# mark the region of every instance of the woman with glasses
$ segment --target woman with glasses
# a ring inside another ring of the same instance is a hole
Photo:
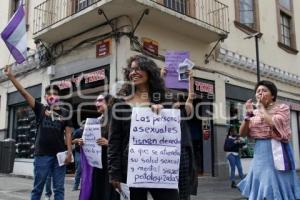
[[[125,69],[125,80],[128,83],[124,85],[119,93],[122,97],[113,107],[112,119],[111,121],[108,150],[108,162],[109,170],[108,170],[111,182],[116,189],[121,190],[120,184],[121,182],[126,183],[127,178],[128,156],[130,129],[132,110],[133,107],[152,107],[153,110],[158,111],[165,99],[165,93],[164,82],[160,75],[160,70],[152,60],[142,55],[137,55],[129,58],[127,67]],[[152,196],[154,200],[163,200],[167,199],[178,200],[178,191],[175,189],[140,188],[139,188],[130,188],[130,200],[147,200],[147,193],[149,192]]]
[[[114,200],[118,199],[117,195],[112,186],[109,182],[107,167],[107,158],[108,136],[109,132],[110,112],[110,107],[112,99],[112,95],[99,95],[96,100],[95,104],[97,111],[100,116],[99,116],[101,127],[101,138],[96,141],[97,144],[102,147],[102,169],[94,167],[92,175],[92,185],[91,192],[89,200]],[[83,140],[79,140],[79,144],[83,146]]]

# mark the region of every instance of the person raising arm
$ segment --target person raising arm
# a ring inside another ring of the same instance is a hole
[[[36,200],[41,198],[44,186],[47,178],[51,172],[53,179],[54,198],[58,200],[64,200],[64,185],[66,169],[65,165],[59,166],[58,160],[56,156],[59,153],[67,151],[64,163],[67,164],[72,161],[72,143],[71,145],[72,122],[70,118],[69,112],[60,106],[60,101],[59,94],[60,90],[57,85],[50,85],[46,87],[44,97],[48,105],[44,105],[34,99],[34,98],[19,82],[13,74],[10,66],[5,66],[4,73],[25,99],[34,112],[36,117],[37,132],[34,153],[34,182],[33,189],[31,193],[31,200]]]

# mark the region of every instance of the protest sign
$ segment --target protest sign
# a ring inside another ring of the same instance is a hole
[[[162,109],[159,115],[151,111],[151,108],[133,108],[131,123],[129,147],[128,168],[127,183],[129,187],[148,188],[162,188],[177,189],[178,187],[179,172],[181,139],[180,118],[180,111],[177,109]]]
[[[189,52],[185,51],[170,51],[165,54],[165,65],[167,73],[166,74],[165,80],[165,84],[167,88],[182,89],[187,89],[188,87],[188,81],[184,80],[183,81],[179,81],[178,76],[179,78],[179,64],[184,62],[183,61],[187,58],[189,58]]]
[[[102,166],[102,147],[97,144],[96,141],[97,139],[101,138],[101,130],[100,119],[96,118],[87,118],[84,129],[82,138],[83,138],[84,143],[83,148],[82,148],[85,155],[90,166],[100,168],[101,170]]]
[[[178,80],[181,81],[188,81],[189,77],[189,70],[193,70],[191,69],[193,68],[195,64],[190,60],[187,57],[183,62],[179,64],[178,71]]]
[[[56,157],[57,156],[58,163],[60,167],[61,166],[65,165],[65,160],[67,156],[68,152],[66,151],[62,152],[57,153]],[[74,158],[72,154],[72,157],[71,162],[74,162]]]
[[[178,80],[181,81],[187,81],[189,76],[188,69],[189,71],[188,66],[188,65],[184,63],[180,63],[179,65],[178,72]]]

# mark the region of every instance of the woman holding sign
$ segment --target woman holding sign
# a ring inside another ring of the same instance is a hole
[[[109,111],[110,103],[112,98],[111,95],[99,95],[96,100],[95,106],[96,104],[97,111],[100,115],[99,120],[100,118],[101,130],[101,138],[96,141],[98,145],[102,146],[102,169],[94,167],[93,169],[92,176],[91,190],[89,196],[89,200],[114,200],[118,199],[117,195],[109,181],[107,169],[107,158],[108,134],[108,130],[110,116]],[[77,141],[79,145],[83,145],[83,139]]]
[[[149,107],[152,105],[153,110],[158,110],[162,107],[159,104],[163,103],[165,99],[165,93],[164,82],[160,75],[160,71],[156,64],[150,59],[144,56],[138,55],[131,57],[128,61],[128,65],[125,71],[125,79],[129,83],[124,85],[119,94],[123,96],[114,106],[113,108],[109,139],[108,152],[108,163],[110,180],[115,188],[122,192],[120,184],[121,182],[126,183],[127,178],[128,156],[129,143],[132,108],[135,107]],[[147,192],[150,192],[154,200],[162,200],[169,199],[176,200],[179,198],[177,189],[166,189],[144,188],[130,188],[130,200],[147,200]]]
[[[91,197],[90,200],[114,200],[118,199],[117,195],[111,184],[109,182],[108,172],[107,165],[107,155],[108,137],[110,117],[110,109],[112,98],[112,96],[107,94],[108,95],[99,95],[96,100],[96,105],[97,111],[100,115],[101,131],[102,138],[98,139],[97,142],[98,145],[102,146],[102,163],[103,167],[102,169],[96,168],[94,168],[93,173],[93,179],[92,184],[93,184]]]
[[[180,158],[179,181],[179,200],[190,200],[190,195],[197,195],[198,179],[196,172],[196,167],[194,155],[191,135],[190,128],[188,123],[191,118],[190,116],[194,115],[193,99],[195,98],[194,89],[194,81],[193,74],[192,70],[187,70],[188,76],[188,94],[186,99],[184,96],[179,96],[179,94],[174,95],[173,100],[172,98],[174,108],[180,109],[182,118],[181,123],[181,154]],[[167,70],[163,67],[160,72],[162,77],[165,77]]]

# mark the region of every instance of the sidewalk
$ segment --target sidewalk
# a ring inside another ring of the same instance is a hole
[[[230,189],[230,181],[221,181],[215,178],[203,177],[204,178],[199,178],[199,182],[198,193],[197,197],[193,197],[192,200],[235,200],[242,199],[237,189]],[[33,180],[28,178],[24,178],[16,177],[10,175],[0,174],[0,200],[28,200],[30,197],[30,193],[32,188],[32,184]],[[66,177],[65,191],[65,200],[77,200],[79,195],[79,191],[71,191],[72,187],[73,179],[72,177]]]
[[[220,180],[216,178],[210,177],[199,177],[198,180],[198,189],[197,193],[198,195],[196,197],[192,196],[191,200],[239,200],[246,199],[241,196],[239,191],[237,190],[239,189],[232,189],[230,186],[231,182],[227,180]]]
[[[32,189],[33,181],[33,179],[16,177],[4,174],[0,174],[0,200],[26,200],[30,199],[30,193]],[[79,191],[72,191],[72,188],[73,178],[69,177],[66,177],[65,192],[65,200],[77,200],[79,195]],[[45,198],[43,196],[42,200]]]

